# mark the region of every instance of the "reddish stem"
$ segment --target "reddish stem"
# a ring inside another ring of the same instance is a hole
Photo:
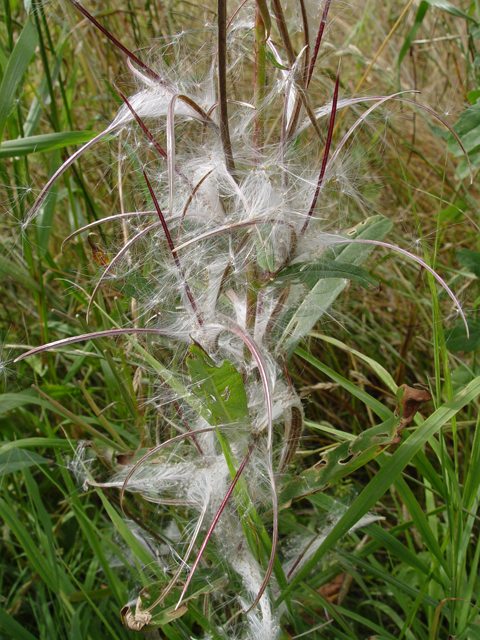
[[[307,83],[306,86],[308,89],[313,73],[314,69],[320,46],[322,40],[326,22],[328,12],[330,6],[331,0],[326,0],[322,17],[316,41],[313,55],[311,60]]]
[[[170,439],[169,440],[158,445],[152,449],[139,460],[129,472],[126,477],[122,486],[120,494],[120,505],[123,512],[123,499],[127,484],[135,472],[144,462],[164,448],[170,444],[185,439],[189,437],[193,437],[198,434],[214,431],[216,427],[206,427],[190,432],[184,433]]]
[[[129,101],[120,90],[117,86],[115,88],[118,94],[129,109],[132,114],[145,135],[150,141],[154,146],[157,151],[162,158],[167,159],[167,153],[154,137],[130,103]],[[183,180],[192,191],[192,186],[188,178],[175,166],[175,171]]]
[[[332,139],[336,113],[338,96],[340,74],[338,70],[336,81],[332,105],[332,109],[326,143],[320,173],[312,203],[305,222],[301,231],[301,236],[305,233],[315,208],[320,190],[322,186],[329,155]]]
[[[126,97],[121,91],[118,87],[114,87],[116,91],[122,100],[128,108],[134,117],[143,132],[154,146],[157,151],[162,158],[167,159],[167,153],[153,136],[136,112]]]
[[[188,577],[179,600],[176,607],[178,609],[196,570],[207,544],[220,517],[237,483],[250,457],[257,442],[255,438],[247,454],[241,464],[212,522],[208,530]]]
[[[203,326],[203,320],[199,312],[194,298],[185,276],[183,270],[166,222],[152,187],[144,169],[142,167],[142,171],[148,188],[165,234],[171,252],[180,275],[183,281],[184,289],[193,310],[196,316],[199,325]]]
[[[231,142],[229,131],[229,125],[227,103],[227,74],[226,70],[227,60],[227,11],[226,0],[218,0],[217,5],[218,46],[218,82],[219,104],[219,111],[220,131],[226,166],[229,173],[236,179],[236,173]]]
[[[116,46],[141,68],[152,78],[167,88],[169,86],[151,69],[122,44],[105,28],[81,5],[75,0],[68,0],[74,6],[97,28]]]
[[[287,575],[287,579],[290,578],[290,577],[295,569],[304,557],[306,553],[316,539],[318,539],[318,535],[317,533],[310,541],[295,561],[288,574]]]
[[[176,411],[179,417],[183,423],[187,431],[192,434],[192,439],[198,450],[203,457],[205,455],[196,437],[192,433],[192,431],[188,423],[183,414],[177,401],[173,399],[173,404]]]

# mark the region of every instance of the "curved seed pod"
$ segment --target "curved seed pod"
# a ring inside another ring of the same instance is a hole
[[[43,352],[81,342],[94,339],[132,334],[152,334],[169,336],[174,337],[185,337],[185,335],[166,330],[150,328],[122,328],[120,329],[113,329],[88,333],[77,336],[66,338],[43,345],[30,350],[15,359],[14,362],[18,362],[26,358]]]
[[[304,414],[300,399],[297,398],[297,402],[289,407],[284,411],[285,421],[284,442],[282,448],[280,459],[277,470],[278,475],[283,473],[292,460],[295,454],[299,444],[303,428],[303,422]]]
[[[357,238],[347,242],[367,244],[384,247],[408,257],[418,263],[432,275],[446,292],[458,310],[466,329],[467,338],[469,338],[469,329],[467,321],[459,300],[448,286],[444,279],[422,259],[410,252],[397,246],[381,241]]]

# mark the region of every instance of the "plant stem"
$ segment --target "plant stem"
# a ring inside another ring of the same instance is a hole
[[[322,163],[319,177],[313,200],[305,222],[301,231],[301,236],[305,233],[314,210],[323,182],[328,161],[329,153],[333,135],[336,112],[338,96],[340,70],[340,66],[337,73],[337,76],[332,104],[332,108],[327,138]]]
[[[288,31],[285,18],[280,0],[272,0],[272,7],[282,42],[286,52],[289,65],[292,66],[295,62],[296,57],[293,48]]]
[[[311,59],[306,85],[307,89],[310,84],[319,50],[323,35],[327,17],[330,5],[331,0],[326,0],[322,17],[315,45],[314,52]]]
[[[218,41],[218,78],[219,108],[220,130],[226,165],[228,172],[236,179],[236,173],[229,131],[229,127],[227,103],[227,93],[226,86],[227,82],[226,73],[227,51],[226,24],[227,20],[226,5],[226,0],[218,0],[217,9]]]
[[[134,62],[149,76],[163,86],[167,86],[166,84],[158,75],[122,44],[106,29],[81,5],[78,2],[78,0],[69,0],[70,3],[77,9],[98,29],[119,49],[129,58]]]
[[[198,323],[201,327],[203,324],[203,320],[199,312],[191,290],[189,286],[184,272],[181,266],[177,251],[176,251],[167,225],[157,199],[144,169],[142,169],[143,174],[149,191],[156,209],[166,237],[170,250],[175,262],[178,271],[183,283],[185,293],[189,301]]]
[[[254,84],[254,103],[256,111],[255,116],[254,145],[256,155],[261,151],[264,143],[264,119],[262,112],[266,89],[266,35],[265,26],[257,3],[256,2],[255,17],[255,61]]]
[[[258,295],[258,282],[256,265],[250,262],[247,266],[247,271],[248,285],[246,297],[247,302],[246,311],[246,329],[252,336],[255,325]]]
[[[193,576],[202,556],[207,544],[211,537],[217,523],[220,517],[223,512],[228,501],[257,443],[257,438],[255,438],[250,447],[235,476],[210,526],[186,581],[175,610],[177,610],[181,603]]]

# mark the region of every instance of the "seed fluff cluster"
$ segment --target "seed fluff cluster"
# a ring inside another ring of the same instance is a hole
[[[93,477],[93,461],[82,444],[75,462],[88,484],[136,494],[162,509],[177,510],[182,526],[165,517],[161,544],[144,537],[142,544],[152,558],[154,582],[142,590],[134,608],[127,604],[122,611],[123,623],[134,631],[153,629],[184,613],[190,600],[209,593],[216,613],[211,625],[217,637],[273,640],[281,635],[281,615],[292,616],[291,603],[276,607],[274,602],[325,537],[321,532],[313,541],[299,535],[282,556],[278,538],[278,502],[302,433],[304,409],[287,373],[292,353],[353,278],[368,287],[373,283],[360,266],[375,244],[403,252],[382,241],[392,223],[377,215],[346,231],[345,200],[359,198],[356,174],[348,175],[352,164],[347,145],[368,116],[388,101],[412,102],[410,95],[339,98],[340,69],[324,104],[316,105],[309,91],[328,18],[329,0],[315,12],[302,7],[299,14],[273,0],[270,9],[263,0],[230,7],[218,0],[218,21],[201,29],[203,41],[193,52],[190,44],[199,34],[182,32],[163,45],[149,66],[127,49],[75,0],[69,1],[113,42],[125,58],[135,92],[118,91],[122,104],[111,124],[64,163],[41,192],[25,223],[30,223],[41,210],[53,184],[81,155],[106,138],[119,137],[119,171],[137,186],[127,197],[136,206],[125,212],[121,195],[121,210],[79,229],[65,240],[97,231],[99,226],[117,224],[123,241],[114,252],[88,239],[101,270],[87,309],[87,323],[103,288],[111,285],[133,299],[129,324],[66,339],[40,347],[21,357],[88,339],[119,337],[158,381],[158,393],[148,400],[166,421],[164,407],[173,403],[177,417],[169,421],[179,433],[133,460],[117,465],[117,472],[107,480]],[[342,136],[336,137],[337,112],[362,105],[365,110]],[[413,257],[432,273],[455,302],[452,291],[421,259]],[[131,525],[137,539],[142,541],[141,530]],[[356,526],[372,522],[369,515]]]

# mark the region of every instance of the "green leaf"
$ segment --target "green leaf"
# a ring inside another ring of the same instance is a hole
[[[411,551],[394,536],[377,524],[371,524],[363,529],[365,533],[368,533],[371,537],[399,559],[401,563],[408,565],[417,569],[427,575],[429,571],[429,568],[416,554]]]
[[[69,602],[76,603],[84,602],[88,598],[93,601],[100,600],[110,597],[114,592],[109,588],[101,588],[101,589],[78,591],[69,594],[68,598]]]
[[[139,560],[144,566],[152,566],[152,557],[128,527],[125,521],[120,515],[100,489],[96,488],[95,489],[102,502],[104,507],[118,532],[122,537],[134,556],[134,558]],[[156,570],[154,566],[152,570]]]
[[[298,308],[292,312],[286,320],[286,325],[277,343],[277,353],[284,353],[290,358],[301,339],[307,335],[344,289],[348,281],[344,278],[329,278],[320,280],[302,300]],[[382,240],[392,227],[393,223],[382,215],[371,217],[344,234],[347,237],[352,239],[359,238],[363,239]],[[343,265],[348,264],[357,266],[364,262],[371,252],[372,245],[350,243],[337,250],[335,262]]]
[[[462,219],[464,214],[467,209],[467,204],[464,200],[459,200],[452,204],[449,205],[443,209],[438,213],[438,217],[441,222],[457,222]]]
[[[379,452],[379,447],[388,445],[392,440],[395,434],[399,419],[393,416],[386,421],[366,430],[352,441],[343,443],[332,449],[327,450],[313,467],[303,472],[297,477],[283,486],[279,493],[279,504],[285,508],[293,500],[323,490],[328,486],[332,486],[340,480],[373,459]]]
[[[51,95],[49,89],[49,84],[45,74],[36,88],[36,94],[32,101],[26,118],[23,127],[24,136],[27,138],[33,135],[40,121],[41,116],[44,109],[51,104]],[[65,46],[69,40],[70,32],[65,37],[61,44],[57,47],[55,55],[55,63],[50,70],[51,81],[53,87],[57,82],[62,64],[63,58],[63,53]]]
[[[104,371],[107,370],[113,377],[115,384],[131,414],[132,418],[136,420],[137,414],[136,398],[135,400],[130,378],[123,367],[120,364],[116,362],[108,349],[104,349],[105,362],[102,362]]]
[[[234,493],[236,500],[242,526],[251,551],[254,557],[258,558],[258,545],[261,544],[267,557],[271,554],[271,539],[265,528],[264,524],[257,512],[255,506],[251,501],[243,473],[234,489]],[[233,481],[237,470],[237,465],[230,445],[230,441],[218,430],[218,439],[228,467]],[[286,588],[287,583],[280,560],[275,555],[274,568],[274,573],[279,586],[282,589]],[[287,598],[287,606],[291,614],[293,612],[290,600]]]
[[[289,68],[282,65],[277,61],[270,50],[266,50],[266,57],[272,65],[276,68],[281,70],[290,71],[290,69]]]
[[[456,256],[459,263],[473,273],[478,278],[480,278],[480,253],[467,249],[461,249],[456,252]]]
[[[127,338],[137,352],[161,377],[180,398],[184,398],[187,403],[201,416],[208,422],[210,417],[208,409],[204,407],[204,403],[199,400],[196,394],[191,394],[178,378],[174,376],[170,368],[163,365],[144,348],[135,337],[127,336]]]
[[[0,47],[0,66],[2,70],[2,71],[7,67],[8,63],[8,59],[9,59],[2,47]]]
[[[422,448],[438,431],[445,424],[463,408],[477,397],[480,393],[480,376],[466,387],[463,392],[439,408],[418,428],[408,437],[374,476],[346,512],[329,533],[314,554],[305,564],[292,581],[288,588],[277,601],[277,605],[306,577],[324,555],[378,502],[391,485],[395,483],[406,466]]]
[[[35,453],[19,448],[17,449],[13,449],[9,452],[0,455],[0,476],[16,471],[41,464],[47,464],[49,460]]]
[[[60,583],[60,577],[59,566],[57,560],[57,551],[56,542],[51,519],[43,502],[38,485],[29,469],[25,469],[23,473],[24,482],[28,492],[32,506],[35,508],[35,526],[38,538],[41,542],[46,558],[52,572],[49,588],[58,594],[61,588],[68,593],[73,589],[65,573],[61,570],[62,580]]]
[[[156,291],[147,278],[137,271],[135,271],[125,275],[123,279],[123,284],[121,287],[121,291],[130,297],[139,300],[147,298],[151,300],[154,296]]]
[[[87,591],[73,574],[69,566],[65,565],[71,576],[71,577],[85,597],[85,599],[109,632],[110,636],[113,640],[121,640],[101,611],[90,597]],[[80,627],[79,620],[75,623],[75,615],[72,624],[72,640],[83,640],[84,636]],[[82,617],[82,621],[85,622],[88,620],[89,614],[85,617],[85,612]],[[82,610],[82,606],[76,610],[75,614]],[[88,622],[85,628],[86,630],[88,627]],[[74,624],[76,628],[74,632]]]
[[[275,260],[274,251],[271,243],[268,239],[264,239],[261,235],[260,231],[255,236],[256,257],[258,266],[263,269],[270,271],[275,271]]]
[[[469,101],[473,104],[476,104],[478,100],[480,97],[480,90],[476,89],[469,92],[468,91],[467,97]]]
[[[52,188],[50,190],[41,208],[38,218],[38,244],[42,255],[45,255],[47,251],[56,204],[59,186],[59,181],[56,181]],[[51,162],[49,177],[52,177],[61,164],[61,156],[60,152],[57,148],[53,155]]]
[[[72,451],[72,445],[67,440],[63,439],[38,437],[34,437],[10,442],[4,441],[0,446],[0,456],[14,449],[30,447],[37,447],[59,448]]]
[[[456,392],[460,391],[477,376],[480,375],[480,365],[476,365],[471,367],[464,363],[461,363],[457,368],[452,371],[451,378],[452,389]]]
[[[422,23],[430,4],[427,0],[422,0],[419,5],[413,26],[405,40],[399,55],[397,64],[400,65],[404,57],[411,46],[417,32]]]
[[[296,263],[282,270],[275,278],[274,285],[285,287],[288,284],[304,284],[309,290],[313,289],[319,280],[327,278],[344,278],[355,281],[365,288],[377,287],[378,283],[362,268],[352,264],[339,262],[325,258],[318,262],[312,263]]]
[[[414,598],[419,597],[424,604],[432,609],[436,607],[438,603],[435,599],[428,595],[422,594],[419,589],[411,585],[408,580],[403,580],[391,574],[383,568],[381,564],[374,564],[345,551],[341,550],[338,554],[349,559],[350,563],[354,564],[364,572],[377,579],[377,583],[382,582],[392,586],[394,590],[392,595],[395,595],[395,590],[400,594],[408,594]],[[377,638],[374,640],[381,640]]]
[[[249,420],[248,404],[242,376],[229,361],[225,361],[218,367],[203,349],[196,345],[192,345],[190,349],[191,356],[186,360],[194,386],[192,390],[199,398],[206,400],[210,415],[210,424],[217,426],[223,424],[232,424],[236,422],[245,422]]]
[[[451,586],[451,571],[448,564],[445,559],[436,536],[429,524],[428,520],[418,502],[415,496],[406,482],[403,478],[398,478],[395,484],[395,488],[398,492],[401,499],[412,519],[424,543],[432,556],[434,556],[442,567],[448,579],[444,578],[445,588],[449,589]],[[388,465],[388,458],[383,454],[379,462],[384,465]]]
[[[97,134],[92,131],[68,131],[63,132],[44,134],[10,140],[3,142],[0,146],[0,158],[6,158],[24,156],[35,153],[50,151],[78,144],[83,144],[93,139]]]
[[[377,640],[398,640],[398,635],[393,635],[383,628],[385,623],[382,618],[382,625],[377,624],[372,620],[360,615],[357,611],[353,611],[350,609],[346,609],[336,604],[334,609],[339,613],[337,614],[346,620],[350,619],[360,623],[362,625],[375,632],[375,635],[368,636]],[[378,606],[379,613],[384,610],[384,607]],[[361,568],[365,570],[365,567]]]
[[[325,374],[335,382],[339,383],[343,388],[366,404],[371,409],[383,420],[388,420],[392,415],[391,411],[375,398],[360,388],[332,369],[325,365],[313,356],[301,348],[297,348],[295,353],[314,366],[318,370]]]
[[[38,640],[18,622],[11,616],[5,612],[3,608],[0,608],[0,627],[3,633],[15,640]]]
[[[463,351],[470,353],[477,350],[480,346],[480,323],[469,321],[468,326],[469,324],[470,338],[467,337],[465,326],[462,322],[458,323],[450,332],[446,332],[446,344],[448,349],[453,352]]]
[[[0,254],[0,281],[8,276],[27,289],[32,289],[36,291],[40,291],[40,286],[30,275],[26,269],[11,258],[10,259]]]
[[[115,596],[116,601],[119,606],[124,602],[126,595],[126,588],[123,582],[118,579],[118,575],[110,565],[107,559],[105,547],[108,547],[109,541],[106,537],[104,531],[97,528],[91,518],[91,514],[87,514],[85,507],[82,501],[75,492],[75,488],[69,477],[66,485],[71,486],[71,492],[68,499],[84,538],[88,543],[100,566],[107,581]],[[127,562],[124,561],[126,569],[130,568]]]
[[[207,632],[204,637],[208,637],[214,640],[225,640],[224,634],[220,633],[217,626],[214,621],[210,616],[205,616],[199,609],[195,601],[190,600],[189,605],[189,613],[192,617],[197,623],[203,629]],[[205,602],[207,599],[204,599]]]
[[[42,552],[39,552],[38,541],[33,539],[23,523],[16,514],[9,504],[0,497],[0,517],[18,540],[29,563],[32,569],[38,573],[40,577],[47,585],[51,585],[55,584],[54,572],[52,568]]]
[[[375,373],[382,381],[387,386],[389,390],[396,394],[397,390],[397,385],[389,372],[380,364],[374,359],[369,357],[357,350],[350,347],[336,338],[315,332],[312,332],[308,335],[333,345],[345,351],[354,355],[368,364]]]
[[[466,630],[466,634],[462,637],[468,638],[468,640],[480,640],[480,625],[473,622],[468,624],[468,626]]]
[[[77,425],[86,432],[111,446],[114,450],[123,449],[118,443],[112,441],[90,424],[91,421],[95,424],[102,424],[97,420],[93,420],[83,419],[75,413],[68,410],[61,404],[36,387],[35,388],[40,396],[48,403],[48,407],[54,412],[63,416]]]
[[[28,18],[9,59],[0,87],[0,141],[2,140],[7,119],[11,109],[17,88],[21,80],[35,51],[38,40],[38,35],[35,27],[30,18]]]
[[[7,393],[0,395],[0,416],[18,408],[31,404],[34,404],[43,406],[45,403],[35,395],[31,394],[28,392],[20,392],[16,393]]]
[[[476,23],[477,22],[473,17],[462,11],[450,3],[446,0],[426,0],[431,6],[435,7],[444,11],[456,17],[464,18],[465,19]]]
[[[459,117],[453,128],[459,137],[466,150],[469,155],[472,162],[475,160],[472,156],[477,156],[480,150],[480,102],[478,102],[462,112]],[[452,134],[447,135],[448,143],[447,150],[456,157],[463,156],[463,151]]]
[[[470,169],[475,170],[480,168],[480,146],[473,152],[469,152],[468,156],[470,160],[470,165],[465,157],[461,159],[457,166],[455,174],[458,180],[463,180],[470,177]]]
[[[477,427],[475,430],[473,437],[473,442],[471,446],[467,470],[464,481],[463,500],[463,507],[467,510],[471,510],[472,506],[475,502],[480,484],[480,430],[477,422]]]

